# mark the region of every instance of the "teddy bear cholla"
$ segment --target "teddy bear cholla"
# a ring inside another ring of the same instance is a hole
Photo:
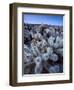
[[[42,73],[43,71],[44,66],[48,71],[50,73],[56,73],[60,71],[60,65],[58,64],[54,65],[48,64],[48,61],[52,61],[54,63],[58,61],[59,60],[58,53],[62,58],[63,54],[63,40],[62,36],[57,30],[57,33],[53,27],[47,28],[42,31],[41,32],[41,28],[43,25],[40,26],[38,26],[35,28],[33,28],[37,30],[36,31],[36,33],[33,33],[33,30],[29,31],[30,36],[31,34],[32,39],[30,43],[30,46],[29,46],[25,44],[24,45],[24,59],[25,65],[24,63],[25,68],[23,69],[26,69],[26,66],[28,66],[32,64],[33,62],[35,65],[32,71],[33,75],[35,72],[35,74]],[[29,67],[27,71],[25,70],[24,70],[25,74],[27,72],[28,75],[30,72],[30,68],[32,67]],[[39,30],[36,29],[38,29],[39,27]],[[54,51],[55,48],[55,53]],[[48,38],[47,36],[48,34]]]

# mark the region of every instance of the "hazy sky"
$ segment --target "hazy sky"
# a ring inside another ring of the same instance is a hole
[[[45,24],[54,25],[58,25],[62,26],[63,24],[63,16],[61,15],[47,15],[33,14],[24,14],[24,23],[37,24],[42,24],[40,23]]]

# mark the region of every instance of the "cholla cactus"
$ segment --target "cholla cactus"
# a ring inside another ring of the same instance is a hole
[[[56,50],[56,53],[63,57],[63,48],[60,48]]]
[[[25,66],[24,68],[27,74],[29,73],[36,74],[48,72],[49,73],[57,73],[62,72],[63,64],[60,65],[62,57],[63,57],[63,32],[60,31],[60,30],[59,27],[57,28],[57,25],[56,28],[52,26],[46,26],[42,24],[43,25],[38,26],[40,25],[32,25],[31,31],[30,28],[29,28],[29,31],[27,26],[27,31],[28,29],[27,33],[25,29],[25,33],[24,35],[25,39],[27,38],[27,40],[25,40],[24,44],[24,62],[26,62]],[[35,64],[34,67],[32,67],[33,65],[31,64]],[[27,25],[29,26],[29,24]],[[58,29],[59,29],[58,31],[57,29]]]
[[[52,73],[59,73],[60,69],[60,66],[58,65],[53,65],[55,66],[51,66],[49,69],[49,72]]]
[[[42,72],[42,58],[39,56],[35,58],[34,61],[36,65],[35,68],[34,73],[36,73],[37,74]]]
[[[36,56],[41,53],[39,51],[38,48],[33,44],[31,44],[31,54],[32,52],[33,56]]]
[[[45,39],[42,39],[41,43],[41,47],[43,48],[48,45],[47,44],[47,43]]]
[[[42,54],[42,60],[47,61],[49,58],[49,53],[46,53]]]
[[[32,36],[33,38],[38,39],[42,39],[42,35],[38,32]]]
[[[48,43],[52,48],[54,45],[54,43],[55,37],[51,36],[48,38]]]
[[[24,54],[24,62],[31,62],[31,61],[33,58],[32,54],[28,53]]]
[[[50,47],[45,48],[47,49],[47,52],[49,56],[53,53],[53,49],[54,48]]]
[[[58,61],[58,55],[57,55],[53,53],[52,53],[49,58],[54,62]]]
[[[57,36],[56,39],[56,40],[53,46],[55,48],[62,48],[63,46],[63,39],[61,37]]]

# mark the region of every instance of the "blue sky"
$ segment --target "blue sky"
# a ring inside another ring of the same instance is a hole
[[[56,25],[62,26],[63,24],[63,16],[61,15],[47,15],[33,14],[24,14],[24,23],[35,24],[43,24]]]

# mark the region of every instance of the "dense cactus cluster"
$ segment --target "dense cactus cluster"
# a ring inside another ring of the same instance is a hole
[[[24,70],[24,74],[35,74],[50,73],[62,73],[63,71],[63,27],[61,26],[55,26],[42,24],[38,25],[34,24],[24,24],[24,68],[23,66]]]

